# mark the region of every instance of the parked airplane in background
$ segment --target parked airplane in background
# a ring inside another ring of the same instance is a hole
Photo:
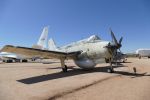
[[[0,55],[0,57],[2,61],[7,63],[18,62],[27,62],[27,60],[22,54],[22,56],[18,54],[11,53],[5,52],[1,52]]]
[[[119,43],[117,40],[113,32],[111,31],[112,42],[101,40],[98,36],[94,35],[87,39],[81,40],[70,44],[62,47],[56,47],[55,43],[51,39],[49,44],[53,45],[51,46],[53,47],[49,49],[51,50],[44,50],[31,48],[25,47],[16,46],[6,45],[1,51],[16,53],[26,55],[31,57],[36,56],[44,57],[49,58],[55,58],[60,59],[61,64],[63,72],[67,72],[67,67],[65,64],[65,60],[69,59],[73,59],[76,65],[84,69],[90,69],[95,67],[97,63],[102,63],[102,61],[108,60],[110,64],[110,67],[108,68],[108,72],[114,72],[112,64],[112,62],[115,57],[117,53],[117,50],[122,46],[121,43],[123,38],[121,37],[119,41]]]
[[[125,63],[127,60],[126,56],[127,58],[126,54],[125,54],[121,52],[117,52],[117,54],[114,59],[114,62],[120,62]]]
[[[137,56],[138,54],[139,59],[141,59],[141,57],[146,57],[150,58],[150,49],[140,49],[136,50],[136,52]]]
[[[29,58],[23,55],[19,55],[17,52],[13,53],[5,52],[0,52],[0,57],[2,61],[3,59],[3,62],[11,63],[12,62],[27,62],[28,60],[26,59],[30,59],[34,60],[40,58],[36,56],[34,56],[31,58]],[[44,27],[40,37],[37,43],[37,44],[32,46],[33,48],[42,49],[42,50],[47,48],[47,44],[48,32],[48,27]]]

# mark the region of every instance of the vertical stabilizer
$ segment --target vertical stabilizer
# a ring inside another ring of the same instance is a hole
[[[57,51],[58,50],[55,43],[53,39],[51,39],[53,38],[49,39],[48,44],[48,50]]]
[[[46,48],[47,46],[48,32],[48,27],[44,27],[44,28],[38,42],[37,45],[42,47],[42,49]]]

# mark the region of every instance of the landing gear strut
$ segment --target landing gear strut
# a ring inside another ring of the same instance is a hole
[[[61,59],[61,64],[62,70],[63,72],[67,72],[67,68],[68,70],[67,65],[66,67],[64,60],[66,59]]]
[[[110,61],[110,66],[107,70],[108,73],[113,73],[114,71],[114,67],[113,69],[111,58]]]

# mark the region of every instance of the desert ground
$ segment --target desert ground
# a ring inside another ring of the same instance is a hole
[[[150,59],[145,58],[141,59],[135,58],[128,58],[127,62],[119,64],[117,68],[115,65],[115,73],[107,73],[107,68],[110,64],[98,64],[95,69],[86,71],[81,69],[74,64],[73,61],[66,61],[67,66],[68,64],[69,69],[67,73],[62,73],[59,61],[54,60],[50,60],[50,63],[42,64],[44,63],[1,63],[0,66],[0,100],[150,100]],[[133,68],[136,68],[136,73],[134,73]]]

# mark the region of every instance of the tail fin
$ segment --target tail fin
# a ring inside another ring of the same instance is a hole
[[[52,50],[55,51],[59,49],[57,48],[55,43],[53,39],[51,39],[53,38],[49,39],[48,44],[48,50]]]
[[[44,27],[44,28],[38,42],[37,41],[37,45],[42,47],[43,49],[47,47],[47,43],[48,35],[48,27]]]

